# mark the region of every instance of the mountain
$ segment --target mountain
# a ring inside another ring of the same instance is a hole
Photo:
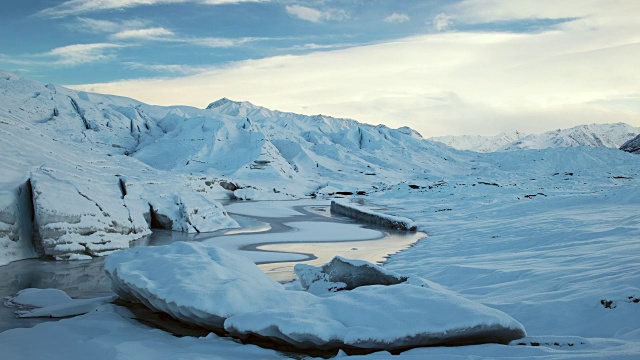
[[[634,138],[624,143],[619,149],[627,152],[636,154],[640,154],[640,135],[639,135]]]
[[[640,128],[634,127],[624,123],[616,123],[612,124],[596,124],[582,125],[566,129],[560,129],[537,134],[526,135],[513,131],[502,133],[496,136],[450,136],[430,138],[429,140],[437,141],[457,149],[481,152],[508,151],[527,149],[537,149],[584,146],[617,148],[627,141],[640,133]]]
[[[78,258],[104,255],[116,249],[126,248],[131,240],[149,234],[152,226],[187,232],[205,232],[237,226],[216,199],[290,199],[311,195],[365,193],[418,176],[451,174],[464,171],[468,156],[455,156],[452,149],[425,141],[413,130],[406,128],[395,130],[382,125],[374,126],[347,119],[338,119],[322,115],[308,116],[269,110],[249,103],[221,99],[202,109],[181,106],[165,107],[148,105],[132,99],[74,91],[58,86],[22,78],[0,71],[0,151],[3,155],[3,171],[0,180],[0,247],[0,264],[17,259],[34,256],[32,241],[38,253],[63,258]]]
[[[485,154],[458,151],[442,144],[423,139],[419,133],[407,127],[395,129],[321,115],[310,116],[272,110],[249,103],[221,98],[204,109],[182,106],[152,106],[132,99],[74,91],[0,72],[0,152],[4,161],[0,180],[0,264],[37,255],[47,255],[62,259],[76,259],[103,255],[129,246],[129,241],[148,235],[154,227],[186,232],[207,232],[239,226],[227,214],[219,199],[281,200],[320,196],[377,195],[400,188],[436,192],[450,182],[453,194],[464,190],[485,195],[484,186],[493,190],[503,183],[519,193],[514,198],[538,193],[541,185],[529,184],[534,178],[549,181],[558,189],[571,182],[554,183],[561,173],[587,174],[608,182],[611,173],[628,175],[629,154],[612,149],[589,151],[579,148],[563,148],[542,154],[516,151]],[[598,129],[600,143],[607,144],[622,131],[632,132],[626,124],[592,125],[581,127],[593,133]],[[555,138],[580,139],[576,131],[559,131]],[[522,135],[516,132],[502,134],[502,142]],[[524,148],[528,137],[520,137],[518,141]]]
[[[466,135],[456,136],[448,136],[432,137],[428,139],[431,141],[438,142],[459,150],[467,150],[484,153],[497,151],[501,148],[519,140],[526,135],[514,130],[509,130],[494,136]]]

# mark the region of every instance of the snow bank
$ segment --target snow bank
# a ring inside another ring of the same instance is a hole
[[[356,219],[382,226],[402,230],[415,231],[417,228],[416,224],[410,219],[403,217],[395,216],[376,211],[366,207],[353,204],[346,201],[341,201],[333,200],[331,203],[331,211],[335,213],[347,216]]]
[[[353,290],[317,296],[307,292],[287,290],[280,284],[270,279],[251,261],[218,248],[188,243],[175,243],[168,246],[131,249],[117,252],[106,258],[105,269],[112,282],[113,289],[121,298],[142,303],[154,310],[163,311],[182,321],[217,330],[223,329],[241,338],[265,338],[277,343],[282,342],[304,349],[308,348],[331,349],[343,347],[365,349],[402,349],[419,346],[453,344],[469,344],[491,342],[505,343],[525,336],[524,327],[504,313],[458,296],[428,288],[408,284],[360,286]],[[376,265],[344,260],[345,263],[371,268]]]

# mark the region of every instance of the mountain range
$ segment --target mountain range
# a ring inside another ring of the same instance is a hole
[[[467,135],[432,137],[428,140],[439,142],[456,149],[480,152],[513,151],[514,150],[585,146],[619,148],[622,144],[640,134],[640,128],[623,123],[615,123],[611,124],[595,124],[581,125],[566,129],[559,129],[537,134],[524,134],[514,130],[506,131],[494,136]]]

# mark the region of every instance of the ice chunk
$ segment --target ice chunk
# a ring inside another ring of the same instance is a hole
[[[288,343],[300,348],[314,348],[327,349],[344,347],[366,349],[400,350],[415,347],[435,345],[460,345],[486,343],[507,343],[512,340],[524,337],[525,333],[523,326],[505,313],[461,297],[418,286],[401,284],[390,286],[363,286],[350,291],[342,291],[326,297],[321,297],[315,302],[304,308],[294,308],[280,307],[265,311],[242,314],[229,318],[225,323],[225,328],[236,336],[257,336]]]
[[[254,263],[245,258],[215,247],[206,247],[199,244],[179,242],[167,246],[138,248],[117,252],[109,256],[105,263],[105,269],[112,282],[112,288],[121,298],[136,302],[140,302],[153,309],[165,312],[183,321],[214,329],[222,329],[224,320],[230,316],[251,312],[260,312],[274,306],[292,307],[312,301],[314,297],[309,293],[299,292],[286,297],[283,286],[267,277]]]
[[[526,336],[523,326],[507,314],[453,294],[430,288],[398,282],[402,277],[364,262],[342,259],[327,267],[340,269],[345,288],[349,282],[354,290],[316,296],[308,292],[289,290],[269,278],[251,261],[218,248],[197,244],[179,242],[166,246],[130,249],[114,253],[107,258],[105,268],[112,281],[113,290],[122,298],[140,302],[153,309],[165,312],[182,321],[214,329],[223,329],[241,338],[262,339],[285,343],[301,348],[335,349],[345,347],[350,348],[396,350],[419,346],[471,344],[490,342],[505,343]],[[377,279],[396,284],[363,286]],[[367,282],[356,279],[360,272]]]
[[[8,307],[18,307],[20,310],[15,311],[18,317],[66,317],[84,314],[93,311],[99,307],[116,299],[116,296],[110,296],[87,299],[73,299],[67,295],[64,291],[56,289],[45,289],[30,288],[19,291],[15,296],[6,298],[4,305]]]
[[[338,256],[336,256],[328,263],[320,267],[304,264],[298,264],[294,267],[294,271],[300,281],[302,287],[313,293],[320,293],[329,291],[350,290],[361,286],[374,285],[395,285],[406,281],[408,278],[387,270],[379,266],[365,261],[348,259]]]

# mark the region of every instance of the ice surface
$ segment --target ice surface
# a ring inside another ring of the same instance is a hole
[[[242,313],[262,311],[276,304],[289,307],[310,301],[312,295],[301,292],[285,297],[282,285],[270,279],[251,261],[241,256],[233,254],[219,248],[190,243],[178,242],[167,246],[136,248],[117,252],[109,256],[105,263],[105,269],[112,282],[112,288],[121,298],[142,303],[153,309],[165,312],[183,321],[221,330],[225,319]]]
[[[188,243],[175,243],[167,246],[133,249],[116,252],[107,258],[105,268],[113,283],[113,289],[121,298],[141,302],[154,310],[163,311],[183,321],[218,330],[223,329],[242,337],[255,335],[277,341],[282,341],[300,348],[332,349],[344,346],[368,349],[395,349],[438,344],[462,344],[492,342],[506,343],[525,335],[524,328],[514,319],[499,311],[449,293],[442,292],[429,288],[404,284],[389,286],[364,286],[320,298],[307,292],[289,290],[264,275],[251,261],[218,248]],[[345,261],[360,266],[375,267],[358,262]]]
[[[8,307],[18,307],[16,314],[20,317],[65,317],[83,314],[93,311],[102,305],[110,302],[116,299],[116,296],[110,296],[86,299],[73,299],[67,295],[64,291],[56,289],[46,289],[28,288],[18,292],[15,296],[7,298],[4,305]]]
[[[0,341],[3,359],[49,359],[84,360],[88,359],[101,360],[145,359],[231,359],[238,360],[269,359],[282,359],[283,355],[277,351],[263,349],[252,345],[243,345],[229,338],[218,337],[213,334],[205,337],[176,337],[169,333],[146,326],[133,319],[133,315],[126,309],[112,305],[104,305],[95,311],[69,319],[39,324],[33,328],[17,328],[0,333]]]
[[[302,348],[316,347],[321,348],[348,347],[391,350],[433,345],[493,343],[505,343],[525,336],[522,325],[504,313],[466,299],[419,286],[401,284],[392,286],[363,286],[350,291],[341,291],[320,299],[305,308],[276,308],[264,311],[238,315],[225,321],[225,328],[234,334],[244,335],[255,334],[268,338],[280,340]]]

